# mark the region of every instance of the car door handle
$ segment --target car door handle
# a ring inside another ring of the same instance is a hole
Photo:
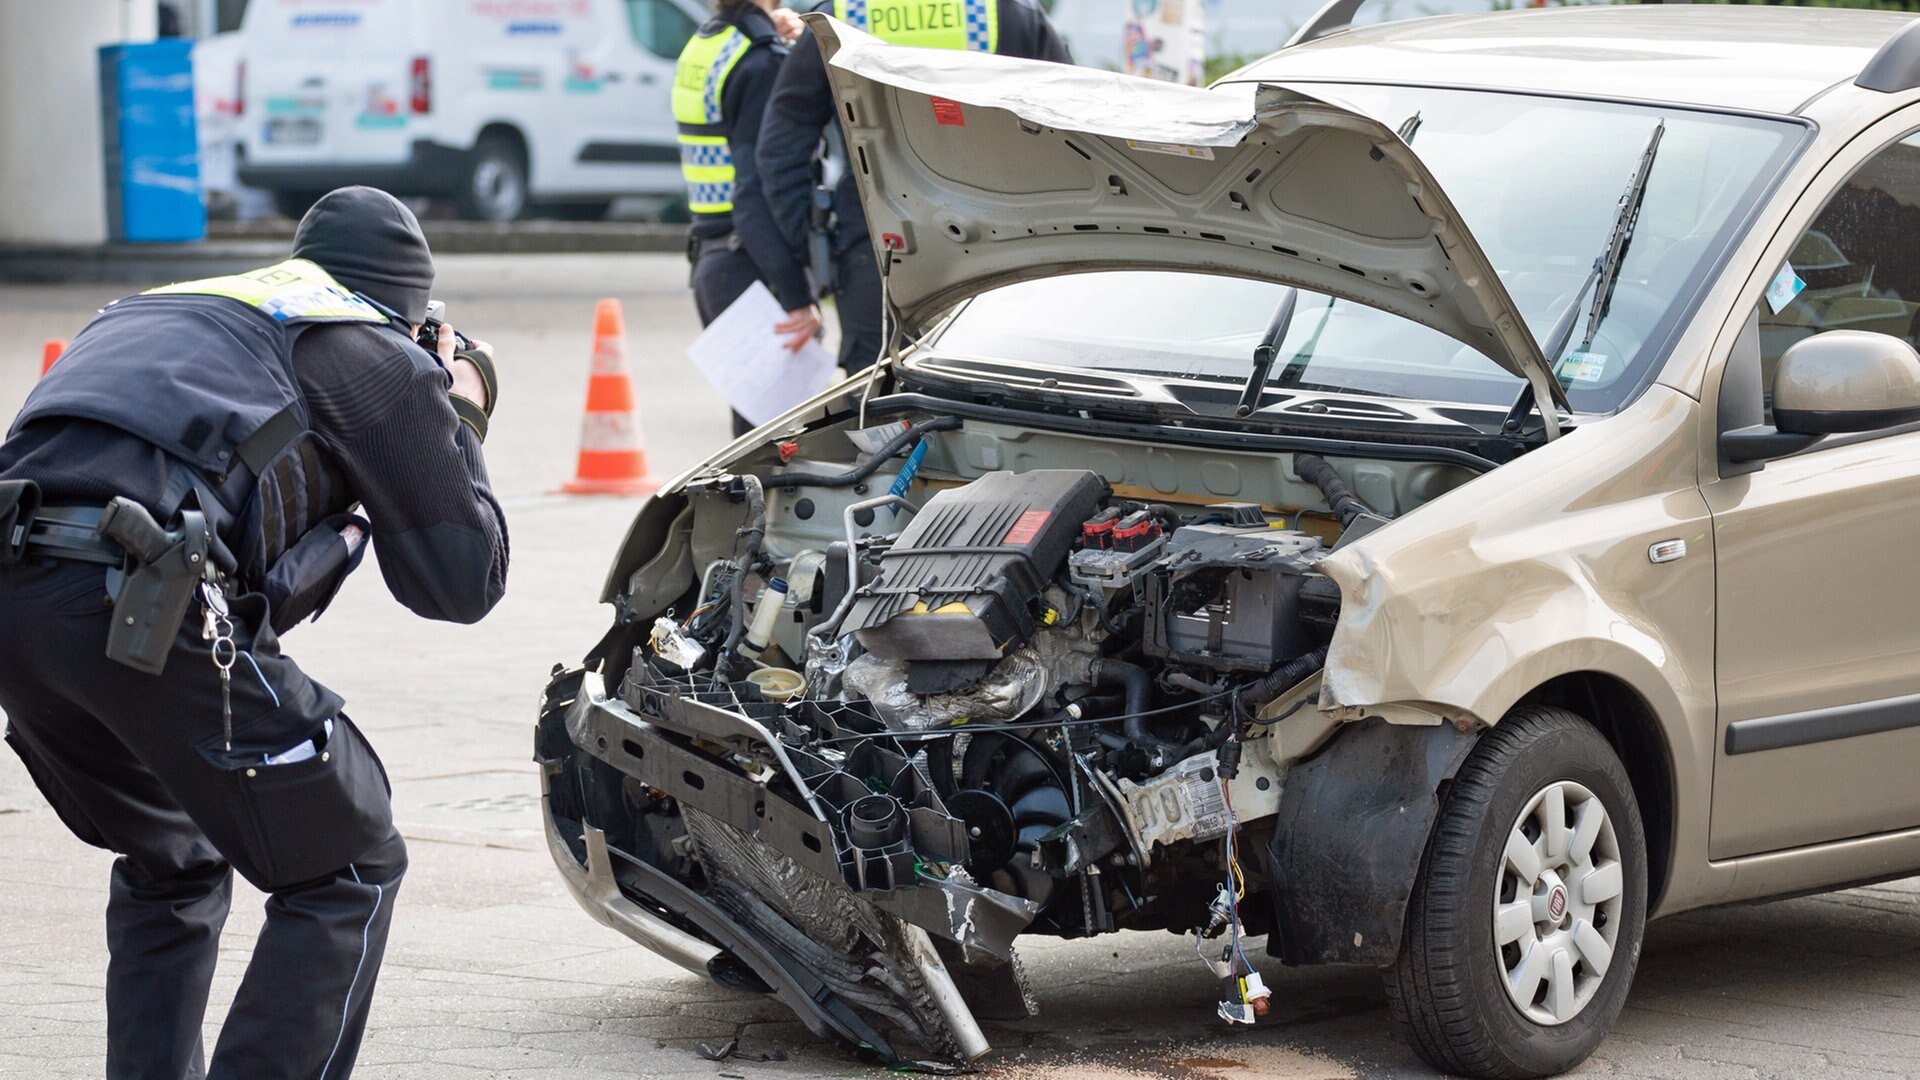
[[[641,73],[636,76],[636,81],[643,85],[651,85],[655,83],[656,79],[654,75],[650,73]]]

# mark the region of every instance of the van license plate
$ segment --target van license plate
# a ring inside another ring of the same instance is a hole
[[[321,125],[317,120],[309,118],[275,119],[267,121],[263,134],[265,143],[281,146],[309,146],[319,144],[321,136]]]

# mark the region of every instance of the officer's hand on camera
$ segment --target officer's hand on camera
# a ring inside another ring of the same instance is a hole
[[[786,319],[776,324],[774,329],[777,334],[789,335],[783,343],[790,352],[797,352],[818,335],[822,326],[821,314],[817,305],[809,305],[803,308],[789,311]]]
[[[489,361],[493,355],[491,344],[468,338],[468,348],[456,352],[458,337],[450,325],[444,325],[437,344],[440,358],[452,376],[451,392],[472,402],[490,415],[493,406],[491,386],[477,362],[469,357],[470,353],[480,353]]]

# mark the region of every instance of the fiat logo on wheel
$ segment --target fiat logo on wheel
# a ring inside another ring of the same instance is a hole
[[[1547,907],[1548,913],[1552,920],[1557,921],[1564,917],[1566,913],[1568,901],[1567,893],[1564,887],[1555,885],[1548,896]]]

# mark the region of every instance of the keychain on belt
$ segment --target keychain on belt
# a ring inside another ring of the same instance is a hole
[[[210,642],[210,652],[221,682],[223,729],[226,751],[230,752],[232,748],[231,671],[237,657],[237,649],[225,593],[214,580],[202,580],[200,587],[203,604],[202,640]]]

